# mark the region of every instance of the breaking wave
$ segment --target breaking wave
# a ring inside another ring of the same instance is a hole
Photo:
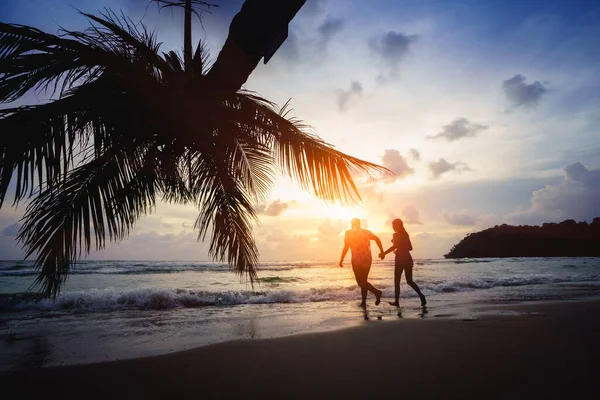
[[[260,291],[246,290],[212,291],[198,291],[179,289],[148,288],[127,290],[95,289],[67,292],[63,292],[54,300],[22,295],[3,296],[0,300],[0,310],[13,312],[30,310],[47,311],[60,311],[99,312],[125,309],[160,310],[213,306],[231,306],[248,304],[299,303],[330,301],[354,301],[358,295],[358,287],[354,285],[305,289],[297,288],[285,289],[278,287]],[[497,287],[502,287],[568,283],[592,284],[600,282],[600,275],[561,274],[532,274],[515,276],[457,277],[446,280],[425,280],[419,283],[425,294],[460,292],[491,289]],[[393,285],[378,285],[384,292],[384,296],[389,297],[393,296]],[[400,295],[404,297],[415,297],[414,293],[405,286]],[[282,282],[286,279],[277,277],[264,277],[265,282]]]

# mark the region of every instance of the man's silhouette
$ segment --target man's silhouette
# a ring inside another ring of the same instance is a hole
[[[376,297],[376,306],[380,303],[382,292],[371,285],[367,280],[372,261],[372,256],[370,246],[370,241],[374,240],[382,253],[383,251],[381,240],[370,231],[360,228],[360,219],[354,218],[351,222],[351,229],[346,231],[344,241],[344,246],[339,264],[340,267],[343,267],[343,262],[349,248],[351,251],[351,261],[356,280],[361,289],[362,299],[361,306],[366,306],[367,291],[371,291]]]

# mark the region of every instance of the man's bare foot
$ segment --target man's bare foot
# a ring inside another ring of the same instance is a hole
[[[397,306],[397,307],[399,306],[399,302],[393,301],[395,302],[389,302],[389,304],[393,306]]]
[[[364,301],[360,303],[359,306],[365,308],[366,306],[366,301],[365,303]]]
[[[379,305],[381,301],[382,292],[380,289],[376,294],[376,300],[375,305]]]

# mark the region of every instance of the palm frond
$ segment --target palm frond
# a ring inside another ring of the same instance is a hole
[[[10,182],[16,171],[16,181],[15,204],[26,197],[45,190],[64,180],[67,172],[73,165],[74,151],[87,149],[88,143],[92,143],[98,155],[108,148],[123,145],[124,141],[130,141],[152,133],[146,128],[150,122],[147,117],[147,108],[134,99],[145,97],[129,96],[122,93],[122,89],[110,79],[99,78],[98,80],[79,86],[61,99],[38,105],[0,110],[0,191],[0,207],[3,202]]]
[[[0,102],[6,102],[15,101],[31,89],[46,90],[50,87],[54,93],[62,80],[63,88],[72,84],[79,79],[92,80],[100,71],[99,64],[95,62],[89,63],[90,58],[102,59],[102,56],[90,57],[92,53],[99,50],[89,48],[79,41],[45,33],[35,28],[19,25],[0,23]]]
[[[163,53],[165,59],[173,71],[179,74],[183,73],[183,61],[178,53],[174,51],[171,51],[167,53]]]
[[[210,54],[207,46],[204,41],[200,40],[197,47],[193,57],[192,63],[193,73],[194,77],[203,77],[208,72],[209,68]]]
[[[196,15],[198,19],[202,20],[202,12],[207,11],[205,12],[211,13],[210,8],[213,7],[219,7],[219,5],[210,3],[204,1],[198,0],[191,0],[192,8],[192,13]],[[176,7],[183,8],[185,7],[185,1],[169,0],[150,0],[156,2],[159,7],[159,10],[162,10],[166,8]],[[194,6],[200,6],[201,10],[199,11],[194,8]]]
[[[154,32],[108,10],[99,16],[82,13],[92,25],[84,32],[62,31],[62,35],[51,35],[30,27],[0,23],[0,102],[16,100],[31,89],[59,91],[60,96],[45,104],[0,110],[0,208],[3,203],[12,180],[16,179],[15,203],[31,197],[18,238],[25,247],[28,256],[35,254],[40,273],[36,281],[47,295],[57,295],[76,259],[89,252],[93,241],[96,249],[102,249],[108,241],[122,241],[141,215],[150,212],[158,196],[167,202],[186,203],[194,202],[201,208],[195,224],[200,241],[210,236],[209,255],[217,260],[229,263],[238,274],[245,274],[253,283],[259,255],[252,234],[252,225],[257,219],[253,204],[264,201],[273,185],[277,169],[320,198],[328,201],[360,199],[353,177],[357,173],[368,175],[392,173],[387,169],[336,150],[288,113],[288,104],[279,109],[272,103],[250,92],[232,90],[248,70],[246,65],[237,72],[234,65],[208,69],[208,52],[203,42],[199,43],[191,63],[192,74],[177,52],[160,53]],[[180,5],[179,0],[168,0],[172,6]]]
[[[311,191],[318,197],[327,201],[348,201],[361,198],[353,179],[353,175],[359,174],[369,176],[392,174],[389,170],[377,164],[353,157],[337,150],[317,136],[309,132],[309,127],[298,120],[286,116],[287,104],[279,110],[270,102],[260,97],[250,93],[240,93],[237,99],[240,109],[254,110],[254,114],[242,112],[237,115],[241,123],[253,128],[248,131],[260,137],[262,141],[271,147],[275,161],[286,175],[300,184],[303,189]]]
[[[60,96],[76,84],[89,82],[98,78],[108,68],[115,75],[123,73],[130,77],[149,75],[157,82],[171,77],[172,70],[169,64],[157,54],[160,44],[156,42],[155,36],[143,27],[139,28],[125,17],[118,18],[114,13],[107,11],[102,18],[83,13],[91,22],[97,23],[83,32],[63,30],[62,36],[47,34],[37,29],[21,25],[0,23],[0,102],[8,102],[16,100],[32,89],[44,91],[50,89],[53,95],[58,91]]]
[[[80,13],[90,20],[100,25],[100,27],[93,24],[83,33],[79,32],[65,31],[68,35],[76,37],[93,46],[99,45],[106,51],[119,56],[126,54],[133,60],[139,60],[146,64],[147,71],[152,73],[156,77],[162,74],[168,76],[170,72],[170,67],[168,63],[158,55],[159,50],[161,43],[157,42],[155,33],[148,31],[146,27],[142,24],[136,24],[128,18],[122,14],[120,17],[107,8],[104,13],[99,13],[103,18],[87,13]]]
[[[209,255],[220,262],[225,261],[232,265],[237,274],[246,274],[252,283],[257,277],[255,268],[258,261],[258,252],[252,234],[252,222],[257,218],[245,188],[237,181],[232,173],[232,160],[233,154],[229,152],[220,152],[213,154],[203,154],[195,158],[192,173],[194,180],[192,184],[198,195],[197,199],[200,210],[195,226],[199,231],[199,239],[204,240],[211,229],[211,236],[209,250]]]
[[[105,245],[107,238],[112,241],[120,241],[126,236],[140,215],[148,213],[153,206],[157,188],[157,184],[154,174],[144,172],[145,170],[154,171],[153,157],[146,157],[141,151],[117,151],[113,149],[104,155],[77,168],[69,173],[64,184],[55,189],[42,192],[28,205],[18,239],[26,247],[27,257],[37,253],[36,267],[40,269],[40,273],[35,283],[41,285],[41,290],[47,295],[57,295],[75,260],[83,253],[87,254],[90,250],[92,236],[95,236],[95,249],[102,249]]]

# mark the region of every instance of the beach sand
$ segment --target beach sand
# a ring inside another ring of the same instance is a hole
[[[0,375],[2,394],[10,393],[21,398],[51,394],[60,399],[171,398],[220,398],[261,399],[318,398],[368,399],[392,395],[401,398],[482,399],[501,398],[572,398],[579,394],[585,398],[597,398],[600,393],[600,301],[496,306],[470,319],[448,319],[432,318],[389,321],[369,320],[360,326],[336,331],[299,335],[273,339],[230,342],[159,356],[87,365],[28,370]]]

